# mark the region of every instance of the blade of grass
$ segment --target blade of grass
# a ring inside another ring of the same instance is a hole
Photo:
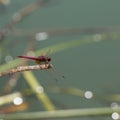
[[[95,42],[99,42],[107,40],[110,38],[114,39],[112,40],[117,39],[119,39],[120,37],[120,35],[116,34],[118,33],[112,33],[110,34],[99,34],[98,36],[99,38],[100,39],[96,40],[96,35],[90,35],[85,37],[81,39],[73,40],[65,42],[64,42],[60,44],[49,46],[45,48],[44,48],[41,50],[36,51],[36,55],[39,55],[43,53],[48,51],[49,49],[51,50],[51,54],[54,54],[58,52],[63,51],[63,50],[72,48],[82,45],[84,45]],[[23,62],[23,60],[17,59],[14,60],[6,64],[0,65],[0,72],[3,72],[7,70],[17,66]]]
[[[77,96],[84,97],[85,92],[86,91],[78,88],[70,87],[64,87],[50,86],[52,87],[47,86],[48,91],[50,91],[56,93],[62,93],[66,94],[64,93],[73,95]]]
[[[44,89],[40,83],[31,71],[26,71],[28,72],[23,72],[23,75],[25,79],[31,88],[36,94],[36,95],[40,102],[41,101],[42,102],[45,109],[49,111],[53,110],[51,111],[55,110],[55,106],[54,105],[51,101],[47,95],[44,91]]]
[[[119,113],[120,112],[120,108],[113,109],[109,107],[106,107],[102,108],[92,108],[80,109],[76,109],[62,110],[50,111],[40,112],[36,112],[20,113],[12,114],[0,115],[1,120],[2,119],[9,120],[29,120],[27,119],[31,120],[40,119],[38,120],[43,119],[41,120],[46,119],[48,118],[48,119],[52,118],[50,119],[57,118],[64,118],[79,117],[85,117],[90,116],[88,117],[92,116],[90,117],[97,116],[95,117],[100,116],[111,116],[112,113],[117,112]]]
[[[51,46],[44,48],[43,49],[36,52],[36,55],[39,55],[46,51],[48,51],[50,48],[52,50],[52,54],[56,53],[57,52],[62,51],[62,50],[70,48],[75,47],[84,43],[84,44],[89,42],[85,42],[84,38],[83,40],[75,40],[68,42],[64,42],[60,44]],[[0,68],[0,72],[3,72],[7,70],[17,66],[17,65],[21,64],[23,60],[17,59],[14,60],[6,64],[1,65]]]

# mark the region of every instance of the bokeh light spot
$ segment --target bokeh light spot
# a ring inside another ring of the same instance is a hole
[[[23,103],[23,99],[21,97],[18,97],[14,98],[13,102],[15,105],[19,105]]]
[[[41,33],[37,33],[35,37],[37,41],[42,41],[48,39],[48,34],[45,32],[39,32]]]
[[[86,97],[84,98],[91,99],[93,97],[93,93],[90,91],[86,91],[84,95]]]
[[[112,113],[112,119],[117,120],[120,118],[119,114],[117,112],[113,112],[115,113]]]

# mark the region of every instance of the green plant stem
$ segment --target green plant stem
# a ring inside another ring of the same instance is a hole
[[[110,115],[114,112],[120,112],[120,108],[113,109],[109,107],[105,107],[103,108],[94,108],[80,109],[76,109],[62,110],[50,111],[38,112],[34,112],[20,113],[12,114],[4,115],[0,115],[0,119],[11,120],[27,120],[27,119],[31,120],[40,119],[38,120],[42,119],[42,120],[47,118],[51,119],[49,118],[65,118],[76,117],[80,117],[95,116],[112,116]]]
[[[116,40],[116,39],[119,40],[120,36],[120,35],[116,33],[112,33],[110,34],[106,34],[90,35],[85,37],[81,39],[68,41],[66,42],[61,43],[61,44],[54,45],[44,48],[41,50],[39,50],[35,52],[37,56],[38,55],[39,55],[46,52],[47,51],[48,53],[48,50],[51,50],[51,54],[53,54],[64,50],[67,49],[73,48],[81,45],[84,45],[96,42],[99,42],[97,43],[111,39]],[[23,62],[23,60],[17,59],[16,59],[12,61],[6,64],[7,63],[0,65],[0,72],[3,72],[7,70],[17,66]],[[98,38],[98,39],[96,38],[97,36]]]
[[[23,75],[25,79],[28,83],[31,89],[35,92],[37,97],[39,101],[41,101],[43,105],[46,110],[51,111],[55,110],[55,106],[54,105],[47,95],[44,91],[44,89],[40,83],[31,71],[26,71],[28,72],[24,72]]]

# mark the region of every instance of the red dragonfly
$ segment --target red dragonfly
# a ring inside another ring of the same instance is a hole
[[[25,56],[18,56],[19,58],[23,58],[32,60],[36,60],[34,61],[38,64],[49,64],[49,63],[51,60],[51,58],[47,56],[43,55],[37,57]],[[57,73],[61,76],[62,76],[63,79],[65,77],[54,67],[52,67],[55,72],[56,70],[56,74]],[[49,74],[56,80],[57,80],[55,76],[53,74]]]
[[[36,57],[24,56],[18,56],[19,58],[23,58],[27,59],[36,60],[34,61],[38,64],[43,64],[44,63],[45,64],[50,62],[51,60],[51,58],[43,55]]]

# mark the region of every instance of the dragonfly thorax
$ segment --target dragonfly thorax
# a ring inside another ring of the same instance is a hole
[[[50,57],[42,56],[38,56],[39,60],[42,62],[50,62],[51,60],[51,58]]]

